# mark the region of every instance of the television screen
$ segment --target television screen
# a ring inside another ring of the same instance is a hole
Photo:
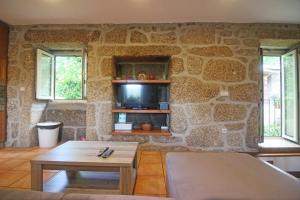
[[[168,94],[166,92],[162,92],[166,89],[166,87],[162,87],[158,85],[153,85],[133,84],[129,84],[127,85],[120,85],[117,92],[118,94],[118,101],[121,103],[122,107],[125,107],[129,109],[158,109],[159,107],[159,102],[163,100],[165,98],[162,98],[164,94]]]

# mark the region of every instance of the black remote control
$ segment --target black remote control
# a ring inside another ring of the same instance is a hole
[[[110,149],[108,150],[104,153],[102,154],[102,158],[107,158],[111,156],[111,154],[115,151],[111,149]]]
[[[96,156],[100,157],[107,151],[109,150],[109,147],[105,147],[104,150],[100,151],[98,155]]]

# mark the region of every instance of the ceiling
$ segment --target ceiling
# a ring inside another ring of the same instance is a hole
[[[260,23],[300,23],[300,0],[0,0],[0,20],[4,21],[12,25],[39,24],[87,24],[116,23],[120,24],[127,23],[161,23],[184,22],[215,22]]]

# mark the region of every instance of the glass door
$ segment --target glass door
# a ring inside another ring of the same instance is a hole
[[[293,141],[298,142],[298,93],[297,74],[298,70],[297,69],[297,50],[293,50],[281,56],[282,63],[281,78],[281,83],[282,105],[282,137],[286,138]]]

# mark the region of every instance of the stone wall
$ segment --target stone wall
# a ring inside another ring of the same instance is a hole
[[[28,108],[34,101],[34,84],[35,62],[34,48],[38,45],[50,44],[59,46],[66,43],[71,44],[81,44],[87,47],[88,54],[87,108],[86,115],[86,135],[88,140],[115,140],[138,141],[143,143],[143,148],[154,149],[163,148],[185,150],[183,149],[199,150],[244,151],[255,150],[257,146],[259,129],[259,72],[258,64],[260,39],[300,39],[300,25],[274,24],[245,24],[191,23],[189,24],[140,24],[118,25],[49,25],[27,26],[12,26],[10,34],[8,84],[8,137],[7,146],[28,146],[34,143],[30,139],[30,131],[28,127]],[[112,118],[111,109],[113,105],[113,95],[111,81],[114,75],[112,57],[117,56],[149,56],[147,55],[170,56],[171,60],[170,68],[171,84],[171,123],[172,137],[111,136]],[[229,96],[220,96],[221,91],[228,92]],[[14,133],[17,125],[18,134]],[[19,135],[15,140],[14,135]],[[25,86],[25,90],[19,89]]]
[[[56,103],[51,103],[48,105],[44,114],[44,119],[47,121],[58,121],[63,123],[63,127],[61,133],[61,141],[76,140],[81,140],[81,139],[86,137],[86,104],[84,103],[60,103],[54,102]]]

